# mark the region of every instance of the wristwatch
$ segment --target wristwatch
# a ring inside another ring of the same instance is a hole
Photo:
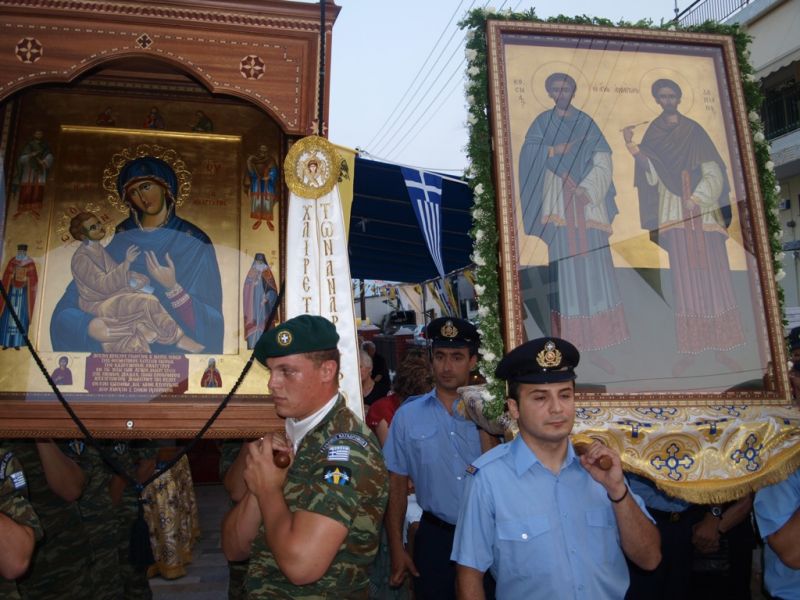
[[[710,510],[711,515],[719,519],[722,519],[722,510],[720,506],[712,506]]]

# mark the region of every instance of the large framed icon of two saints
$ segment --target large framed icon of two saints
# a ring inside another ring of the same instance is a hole
[[[734,46],[727,36],[514,22],[488,22],[490,100],[495,143],[498,221],[500,225],[504,335],[507,348],[546,334],[571,340],[580,350],[578,399],[587,403],[652,406],[654,402],[672,404],[786,404],[789,397],[783,333],[754,155]]]

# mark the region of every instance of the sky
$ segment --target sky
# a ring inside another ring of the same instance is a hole
[[[406,0],[396,3],[380,0],[337,0],[341,10],[333,28],[329,128],[328,138],[335,144],[360,149],[365,157],[459,175],[468,165],[465,150],[467,136],[465,92],[464,32],[456,25],[469,9],[488,5],[486,0]],[[537,17],[588,15],[633,22],[648,18],[657,24],[675,17],[675,0],[498,0],[493,0],[488,3],[498,9],[510,8],[518,12],[535,7]],[[690,4],[690,0],[677,2],[680,11]]]

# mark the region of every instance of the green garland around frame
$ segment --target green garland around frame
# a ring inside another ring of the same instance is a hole
[[[494,376],[497,364],[504,352],[500,323],[498,237],[496,215],[495,192],[492,179],[492,159],[490,141],[486,28],[487,19],[665,30],[675,30],[675,25],[670,23],[655,27],[649,19],[635,23],[621,22],[615,24],[609,20],[584,16],[572,17],[559,16],[544,20],[537,18],[533,9],[520,13],[477,9],[470,12],[459,24],[466,32],[467,77],[466,96],[468,108],[469,139],[467,149],[470,165],[467,175],[474,194],[472,237],[474,241],[472,260],[475,264],[475,289],[479,307],[481,343],[479,368],[486,381],[484,412],[487,419],[495,419],[503,413],[505,401],[505,384]],[[780,190],[774,172],[774,165],[770,159],[770,148],[765,138],[759,112],[763,97],[749,61],[750,37],[737,26],[708,22],[701,25],[681,29],[682,31],[731,35],[734,41],[742,79],[757,163],[776,280],[780,281],[785,275],[782,266],[782,232],[778,216],[778,194]],[[783,290],[778,286],[778,298],[782,310],[784,301]]]

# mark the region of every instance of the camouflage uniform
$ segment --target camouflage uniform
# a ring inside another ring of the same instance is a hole
[[[117,524],[116,542],[117,546],[117,552],[125,600],[152,600],[152,593],[147,576],[147,569],[135,566],[130,563],[130,539],[132,526],[138,515],[138,495],[133,485],[128,484],[123,491],[121,503],[114,508]],[[151,441],[142,440],[118,441],[112,443],[112,454],[120,466],[131,476],[135,476],[138,465],[141,461],[156,458],[157,448]]]
[[[245,596],[245,580],[247,575],[248,565],[248,560],[242,561],[228,561],[229,574],[228,597],[229,600],[244,600]],[[226,440],[221,445],[221,451],[219,473],[221,480],[224,480],[225,475],[236,459],[244,443],[240,440]]]
[[[77,504],[90,542],[88,554],[90,563],[89,577],[94,600],[115,600],[123,598],[116,538],[117,524],[109,492],[109,486],[113,472],[96,449],[88,445],[81,438],[58,444],[66,455],[82,467],[87,479],[86,486]],[[104,451],[110,454],[111,444],[106,441],[101,441]]]
[[[30,527],[33,531],[37,541],[42,538],[42,531],[38,517],[28,499],[27,494],[27,482],[21,465],[11,452],[0,441],[0,512],[13,519],[16,523]],[[0,598],[11,600],[19,600],[20,598],[15,581],[8,581],[0,576]]]
[[[92,596],[88,578],[89,562],[89,543],[76,502],[65,502],[49,488],[35,442],[31,440],[11,440],[8,445],[22,465],[27,478],[30,502],[39,517],[44,535],[41,543],[37,544],[28,573],[18,580],[18,588],[23,600],[90,600]]]
[[[246,586],[249,599],[278,599],[307,600],[368,598],[368,570],[378,550],[380,528],[388,496],[388,476],[378,441],[368,427],[349,410],[341,396],[319,425],[305,436],[290,468],[284,488],[284,495],[290,511],[304,510],[321,514],[344,524],[350,531],[323,578],[309,585],[295,586],[282,573],[267,546],[262,525],[252,547]]]

